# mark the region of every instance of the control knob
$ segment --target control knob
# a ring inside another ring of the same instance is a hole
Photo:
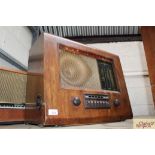
[[[117,99],[115,99],[113,103],[115,107],[118,107],[120,105],[120,101]]]
[[[73,105],[78,106],[81,104],[81,101],[79,97],[74,97],[72,101]]]

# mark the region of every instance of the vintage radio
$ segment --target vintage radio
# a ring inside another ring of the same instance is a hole
[[[118,121],[124,120],[132,117],[132,112],[124,78],[120,62],[119,57],[113,54],[86,46],[82,44],[72,41],[48,34],[42,34],[31,48],[30,53],[28,71],[27,87],[26,108],[26,121],[33,124],[52,125],[67,125],[88,124],[105,122]]]
[[[27,73],[22,71],[0,68],[0,122],[1,124],[6,123],[17,123],[25,122],[25,105],[26,93],[26,89]]]

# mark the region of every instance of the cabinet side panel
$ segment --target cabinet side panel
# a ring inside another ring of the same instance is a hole
[[[43,39],[44,37],[42,34],[36,42],[35,42],[30,51],[28,66],[28,73],[27,82],[26,101],[26,121],[31,123],[38,124],[43,123],[44,119],[44,109],[45,107],[44,102],[43,83],[43,57],[44,43]]]
[[[155,27],[151,27],[147,26],[146,27],[142,27],[141,29],[141,33],[144,46],[145,52],[148,68],[150,80],[151,84],[152,92],[154,103],[155,105],[155,93],[154,89],[155,83]]]

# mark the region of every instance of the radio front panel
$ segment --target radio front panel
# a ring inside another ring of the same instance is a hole
[[[28,75],[41,74],[40,81],[37,76],[33,76],[33,78],[28,78],[27,87],[26,119],[29,123],[47,125],[67,125],[88,124],[123,120],[128,118],[132,118],[132,112],[120,62],[119,57],[113,54],[92,48],[85,45],[62,38],[48,34],[42,34],[32,47],[30,51],[29,66]],[[39,103],[39,109],[36,102],[38,94],[42,100]]]

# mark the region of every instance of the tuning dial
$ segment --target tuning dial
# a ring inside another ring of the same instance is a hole
[[[79,106],[81,102],[79,97],[74,97],[72,101],[73,105],[78,106]]]
[[[117,99],[115,99],[113,103],[115,107],[118,107],[120,105],[120,101]]]

